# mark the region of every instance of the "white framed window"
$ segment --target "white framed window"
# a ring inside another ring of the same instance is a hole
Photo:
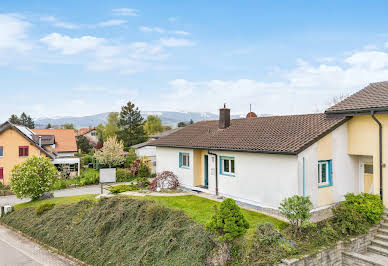
[[[235,175],[235,161],[234,157],[229,157],[221,156],[220,159],[220,172],[222,175],[226,175],[233,176]]]
[[[0,146],[0,157],[4,157],[4,147],[2,146]]]
[[[179,167],[182,168],[189,168],[190,166],[190,162],[189,153],[179,153]]]
[[[332,167],[331,160],[326,160],[324,161],[319,161],[318,164],[318,187],[322,187],[331,186],[332,184]]]
[[[92,131],[91,134],[91,136],[96,136],[97,135],[96,131]]]

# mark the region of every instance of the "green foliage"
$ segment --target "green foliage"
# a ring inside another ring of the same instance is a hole
[[[143,117],[142,117],[139,109],[132,103],[128,101],[127,105],[122,107],[119,117],[119,130],[118,135],[120,140],[124,141],[124,146],[127,150],[133,145],[147,141],[147,136],[145,132],[143,127],[144,121]]]
[[[137,156],[135,151],[136,150],[131,148],[131,149],[128,150],[128,153],[125,158],[124,167],[126,168],[130,168],[133,162],[137,160]]]
[[[77,145],[78,149],[81,150],[82,153],[87,154],[91,152],[92,147],[89,142],[89,141],[85,136],[81,135],[76,137]]]
[[[16,115],[14,114],[13,113],[9,119],[9,122],[14,123],[12,124],[22,125],[32,129],[36,126],[35,125],[33,120],[30,116],[23,112],[20,116],[20,118]]]
[[[228,198],[224,200],[221,204],[219,210],[215,205],[215,214],[211,219],[206,225],[206,229],[218,233],[220,241],[231,241],[236,238],[245,234],[247,229],[249,228],[249,224],[243,215],[240,209],[234,200]]]
[[[93,163],[93,156],[88,154],[85,154],[82,158],[82,164],[86,166],[87,166],[92,163]]]
[[[63,129],[75,129],[73,124],[69,123],[63,125]]]
[[[369,228],[368,220],[360,214],[357,210],[351,207],[345,206],[340,205],[332,209],[333,214],[334,216],[333,221],[336,227],[342,234],[346,235],[350,235],[363,234],[367,232]]]
[[[118,126],[119,121],[118,116],[120,115],[116,112],[112,112],[108,114],[107,122],[105,126],[101,124],[98,125],[96,129],[98,138],[101,141],[105,141],[109,138],[112,137],[117,136],[119,129],[119,124]]]
[[[282,240],[281,241],[282,234],[275,228],[273,224],[269,223],[263,223],[265,224],[258,225],[255,234],[255,238],[257,242],[260,246],[269,247],[273,247],[278,246],[281,244]]]
[[[163,131],[162,122],[160,118],[156,116],[150,115],[149,115],[144,125],[144,129],[147,134],[150,135],[151,135],[162,132]]]
[[[141,158],[136,160],[132,163],[130,170],[133,176],[136,177],[145,177],[149,178],[151,175],[151,165],[149,160],[144,157]]]
[[[80,186],[95,184],[97,184],[99,181],[99,171],[92,169],[85,169],[81,174],[79,177],[75,178]]]
[[[14,195],[14,194],[10,189],[9,185],[4,185],[4,184],[0,182],[0,196]]]
[[[180,127],[184,127],[188,125],[184,122],[178,122],[177,126]]]
[[[382,217],[384,210],[384,206],[381,200],[379,195],[375,195],[366,193],[362,193],[355,196],[352,192],[345,195],[345,201],[340,204],[343,206],[353,208],[363,216],[371,225],[379,223]]]
[[[121,197],[114,197],[100,200],[96,203],[88,201],[84,201],[71,205],[58,205],[50,211],[40,216],[36,216],[34,208],[26,208],[17,210],[2,218],[2,222],[42,242],[91,265],[203,265],[215,243],[211,235],[205,231],[203,226],[195,222],[179,211],[166,208],[152,201],[133,199]]]
[[[117,141],[117,139],[115,136],[107,139],[107,140],[102,148],[96,151],[95,150],[94,157],[97,159],[100,164],[108,166],[109,168],[119,166],[123,164],[125,160],[123,153],[124,153],[123,148],[123,142],[121,141]]]
[[[312,209],[313,205],[309,198],[304,196],[294,195],[283,200],[280,205],[279,209],[281,214],[285,216],[289,221],[293,228],[294,234],[301,233],[302,227],[303,227],[309,224],[309,218],[311,217],[310,210]]]
[[[12,190],[18,198],[31,197],[33,200],[39,198],[45,192],[49,192],[52,188],[59,175],[57,170],[49,158],[35,156],[31,156],[21,163],[22,164],[15,165],[11,172],[11,181],[10,186]]]
[[[323,244],[328,245],[335,243],[339,238],[338,232],[333,228],[332,223],[328,222],[326,222],[324,227],[322,229],[320,236],[323,242]]]
[[[46,202],[41,204],[35,209],[36,215],[40,215],[49,210],[53,209],[55,207],[55,203],[50,202]]]
[[[114,194],[116,194],[128,191],[134,191],[139,190],[139,186],[136,184],[123,185],[125,184],[121,185],[118,185],[109,187],[109,191]]]
[[[130,170],[129,169],[121,168],[117,168],[116,171],[116,182],[129,182],[133,180],[134,178]]]

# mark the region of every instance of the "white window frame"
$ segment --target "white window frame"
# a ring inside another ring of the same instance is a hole
[[[179,152],[180,159],[179,157],[180,163],[179,167],[182,168],[189,168],[190,166],[190,154],[188,153],[181,152],[180,154]],[[186,164],[184,164],[184,157],[186,157]]]
[[[235,159],[234,157],[221,156],[221,173],[222,175],[235,176],[235,170],[236,172],[235,166],[236,168]],[[224,165],[225,165],[225,161],[229,161],[228,164],[229,171],[226,171]],[[232,173],[232,160],[234,163],[234,170]]]
[[[319,161],[318,164],[318,186],[320,187],[324,186],[328,186],[330,185],[329,176],[330,175],[329,168],[329,161]],[[326,181],[324,182],[322,182],[322,165],[326,165]]]

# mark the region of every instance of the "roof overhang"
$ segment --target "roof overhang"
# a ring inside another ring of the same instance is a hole
[[[355,109],[344,110],[340,110],[332,111],[327,110],[326,109],[325,114],[332,115],[332,114],[345,115],[353,116],[356,115],[368,114],[372,112],[379,113],[388,113],[388,107],[377,107],[373,108]]]

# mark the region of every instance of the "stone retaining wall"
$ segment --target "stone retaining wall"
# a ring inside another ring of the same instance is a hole
[[[304,266],[311,265],[356,265],[359,263],[358,265],[365,265],[365,263],[354,261],[353,263],[351,256],[344,256],[343,252],[349,252],[362,253],[366,251],[378,229],[378,225],[369,230],[368,234],[363,235],[352,239],[346,242],[340,240],[335,247],[324,249],[314,254],[310,255],[306,255],[299,259],[290,259],[284,260],[280,265]]]

